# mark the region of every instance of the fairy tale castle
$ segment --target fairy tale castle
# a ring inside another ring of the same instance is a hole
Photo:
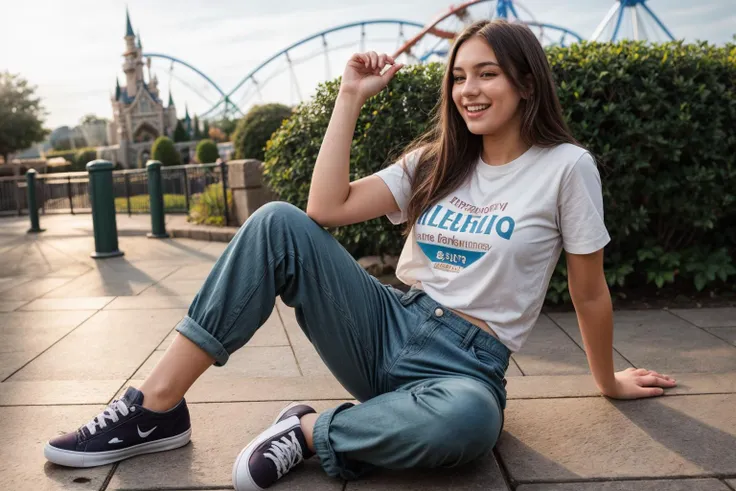
[[[123,86],[117,81],[114,94],[111,98],[113,120],[108,124],[107,133],[109,144],[117,149],[116,161],[126,168],[136,167],[140,159],[146,157],[154,140],[161,135],[172,137],[177,123],[176,110],[171,93],[165,106],[159,95],[158,78],[150,74],[150,60],[148,60],[148,83],[144,75],[144,66],[140,36],[134,34],[129,14],[126,8],[126,26],[123,71],[125,75],[125,85]]]

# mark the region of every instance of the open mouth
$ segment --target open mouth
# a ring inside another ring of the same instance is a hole
[[[470,117],[477,117],[481,115],[490,108],[491,104],[476,104],[472,105],[465,105],[466,114]]]

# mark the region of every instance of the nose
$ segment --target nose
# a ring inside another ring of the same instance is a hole
[[[477,83],[473,77],[468,77],[462,85],[461,95],[464,97],[469,97],[474,96],[479,94],[479,87]]]

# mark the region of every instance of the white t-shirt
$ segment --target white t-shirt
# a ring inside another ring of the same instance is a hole
[[[539,316],[551,278],[563,247],[568,253],[587,254],[603,248],[610,240],[604,221],[601,181],[594,159],[586,150],[571,144],[564,144],[551,148],[533,147],[512,162],[493,167],[478,159],[469,180],[424,213],[417,222],[405,244],[397,266],[397,278],[407,285],[419,283],[429,296],[445,306],[485,321],[513,353],[520,349]],[[387,215],[392,223],[399,224],[407,220],[406,213],[411,191],[409,179],[399,161],[376,173],[390,189],[401,211]],[[416,152],[406,158],[407,168],[412,173],[418,157]]]

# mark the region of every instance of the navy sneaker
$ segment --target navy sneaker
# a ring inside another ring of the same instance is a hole
[[[174,449],[185,445],[189,442],[191,434],[190,418],[188,409],[184,398],[173,408],[164,412],[151,411],[142,407],[143,393],[133,387],[129,387],[122,398],[114,401],[101,413],[91,421],[77,430],[54,438],[45,445],[44,452],[46,459],[56,464],[72,467],[92,467],[108,464],[138,455]]]
[[[304,415],[317,412],[311,407],[306,405],[293,403],[281,411],[272,425],[252,441],[242,450],[235,462],[233,469],[233,483],[236,491],[259,491],[269,487],[291,470],[295,465],[315,455],[308,447],[300,425],[300,418]]]

